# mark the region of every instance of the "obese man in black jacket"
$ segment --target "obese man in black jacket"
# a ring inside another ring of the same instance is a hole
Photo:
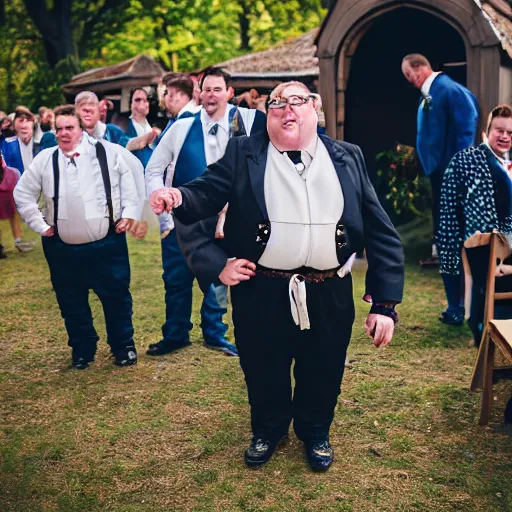
[[[366,291],[374,300],[364,328],[379,348],[391,342],[397,316],[394,308],[402,299],[404,274],[402,245],[394,228],[379,202],[368,177],[359,147],[316,134],[315,98],[302,83],[288,82],[278,86],[270,96],[266,133],[230,140],[223,158],[212,166],[199,178],[179,188],[160,189],[152,194],[150,202],[156,214],[172,208],[180,223],[189,224],[215,216],[229,202],[222,244],[205,251],[202,243],[182,248],[202,283],[221,282],[231,287],[235,338],[248,389],[253,439],[244,456],[247,466],[257,467],[269,460],[279,443],[287,435],[292,418],[296,435],[304,442],[308,462],[314,471],[326,471],[333,461],[333,450],[329,440],[329,432],[341,386],[345,358],[354,319],[354,307],[350,269],[353,254],[365,249],[368,261]],[[295,387],[292,394],[290,369],[294,360]]]

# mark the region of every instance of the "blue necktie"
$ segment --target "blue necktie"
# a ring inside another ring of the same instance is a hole
[[[217,132],[218,132],[219,126],[218,124],[214,124],[210,129],[208,133],[211,135],[216,136]]]

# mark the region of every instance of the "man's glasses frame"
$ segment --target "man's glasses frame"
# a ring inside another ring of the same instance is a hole
[[[304,105],[311,99],[315,99],[319,96],[313,93],[308,95],[292,95],[287,98],[275,98],[271,99],[268,103],[268,108],[271,110],[284,109],[288,103],[291,107],[300,107]]]

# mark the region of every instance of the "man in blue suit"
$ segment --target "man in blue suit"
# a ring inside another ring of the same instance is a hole
[[[409,54],[402,59],[402,71],[406,79],[422,92],[417,118],[417,152],[426,175],[430,178],[432,190],[432,207],[434,230],[434,236],[439,226],[440,194],[444,172],[454,154],[474,144],[478,124],[479,108],[477,99],[470,91],[443,73],[433,71],[428,59],[420,54]],[[443,322],[450,325],[462,325],[464,317],[462,286],[462,271],[458,276],[442,274],[448,304],[448,308],[438,318]],[[433,256],[437,256],[434,245]]]
[[[18,106],[15,111],[14,122],[13,124],[16,136],[7,138],[3,141],[2,148],[4,159],[8,166],[18,169],[22,174],[27,167],[31,164],[33,159],[40,149],[40,145],[34,141],[34,126],[35,116],[29,109],[23,106]]]

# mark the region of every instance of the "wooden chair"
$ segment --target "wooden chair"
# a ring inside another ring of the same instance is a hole
[[[496,347],[507,364],[512,364],[512,319],[502,320],[494,319],[495,301],[512,299],[512,291],[497,293],[495,289],[496,276],[508,274],[512,271],[511,265],[504,265],[503,261],[512,254],[512,250],[505,236],[499,233],[481,234],[483,243],[487,239],[490,244],[490,251],[485,304],[485,308],[482,338],[476,360],[470,387],[471,392],[482,388],[482,397],[479,424],[484,426],[488,423],[491,411],[493,399],[493,373],[497,368],[495,363]]]

